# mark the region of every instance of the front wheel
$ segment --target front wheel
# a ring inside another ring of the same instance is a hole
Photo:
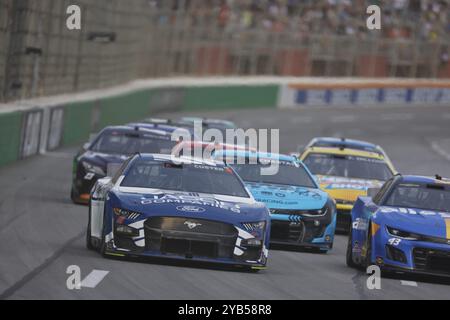
[[[372,226],[370,226],[367,239],[367,248],[364,266],[367,268],[368,267],[372,265],[372,260],[371,262],[372,256]]]
[[[89,206],[89,214],[87,230],[86,235],[86,248],[89,250],[95,250],[95,249],[92,242],[91,229],[91,206]]]

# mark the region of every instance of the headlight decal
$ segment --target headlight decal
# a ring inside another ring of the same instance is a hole
[[[92,173],[97,174],[103,176],[107,175],[106,174],[105,170],[99,166],[95,165],[85,161],[82,161],[81,163],[86,171],[89,173]]]
[[[405,231],[395,228],[390,227],[386,227],[387,230],[389,234],[395,237],[407,240],[414,241],[420,240],[421,236],[420,235]]]

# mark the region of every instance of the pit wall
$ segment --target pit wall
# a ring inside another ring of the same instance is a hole
[[[446,105],[450,107],[450,81],[381,79],[375,81],[368,79],[335,79],[259,77],[255,78],[204,78],[200,79],[182,78],[159,80],[141,80],[120,87],[77,94],[43,98],[0,105],[0,167],[28,157],[67,146],[80,144],[88,139],[90,134],[108,125],[123,124],[156,115],[161,112],[185,112],[201,114],[202,111],[215,111],[264,108],[297,109],[316,107],[327,107],[358,106],[362,107]]]

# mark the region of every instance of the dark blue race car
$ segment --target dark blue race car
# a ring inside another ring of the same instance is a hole
[[[138,152],[157,153],[165,153],[170,154],[176,142],[171,140],[171,134],[165,131],[126,126],[112,126],[104,129],[99,133],[92,143],[86,144],[80,152],[75,156],[73,166],[73,178],[71,194],[72,201],[76,203],[86,204],[89,202],[90,192],[96,181],[107,176],[109,166],[114,165],[119,165],[132,155]]]
[[[162,257],[183,260],[192,260],[242,266],[254,270],[264,269],[267,264],[270,223],[269,212],[263,204],[256,202],[246,189],[242,181],[232,169],[224,164],[190,158],[180,158],[175,161],[170,155],[137,155],[125,162],[114,178],[106,178],[98,181],[91,194],[89,221],[87,233],[87,248],[99,250],[104,256],[120,256]]]
[[[373,197],[359,197],[352,211],[352,229],[349,239],[347,251],[347,264],[351,267],[364,267],[375,264],[387,271],[395,271],[450,276],[450,180],[439,177],[433,178],[397,175],[387,182],[379,192]]]

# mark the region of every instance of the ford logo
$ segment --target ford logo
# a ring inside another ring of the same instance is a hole
[[[178,206],[176,209],[179,211],[185,212],[196,213],[202,213],[206,211],[204,208],[195,206]]]

